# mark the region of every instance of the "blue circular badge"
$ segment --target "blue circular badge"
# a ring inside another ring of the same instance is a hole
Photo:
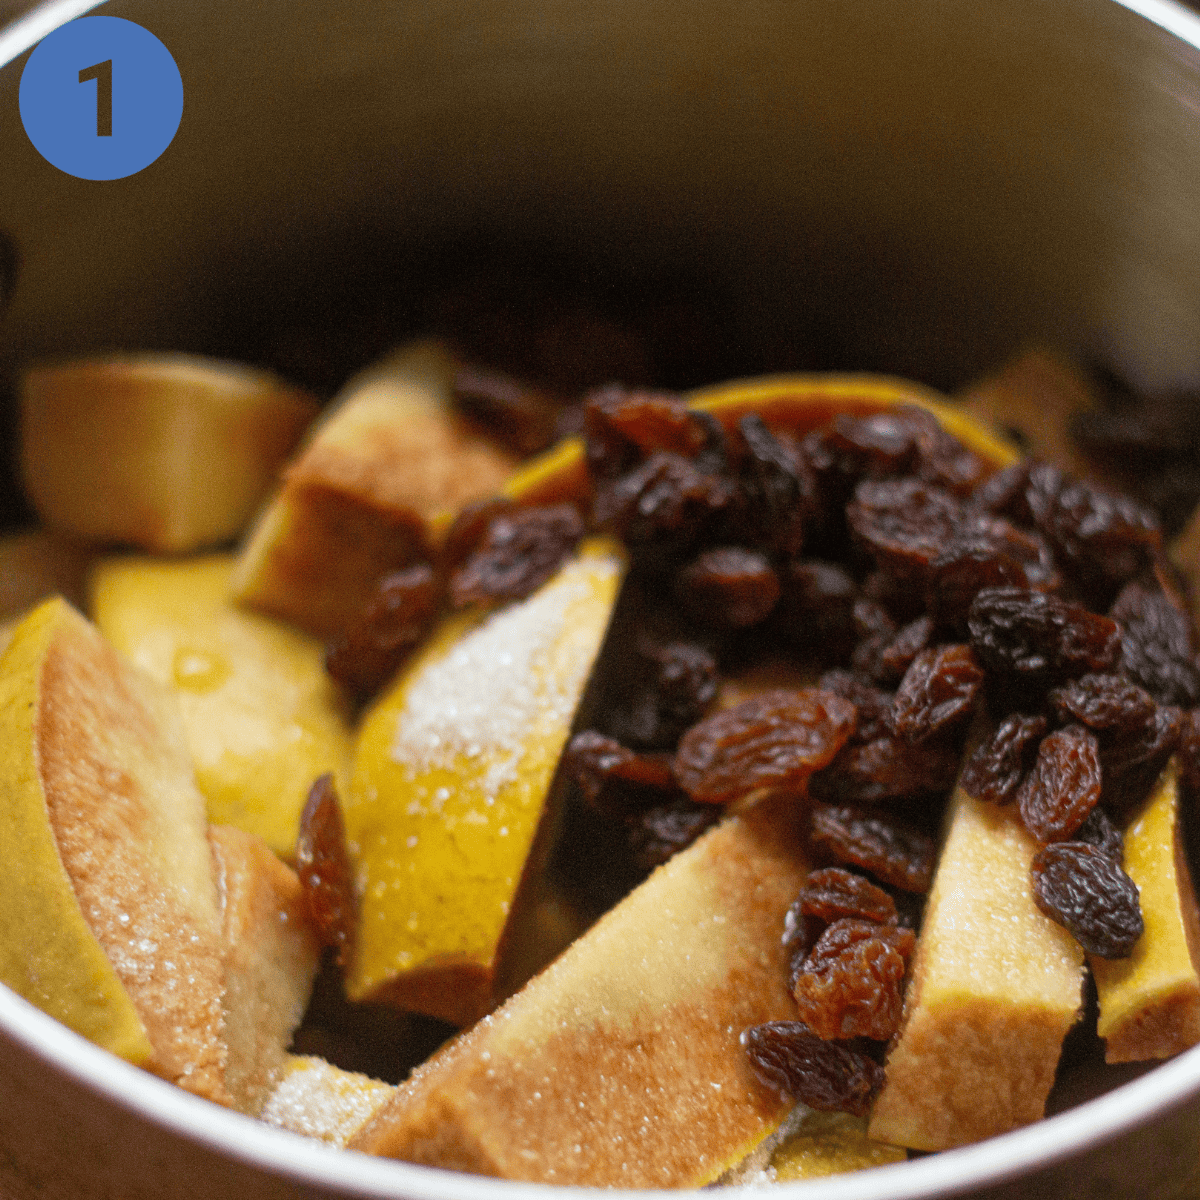
[[[154,162],[170,144],[180,123],[183,107],[183,88],[180,73],[170,52],[151,32],[128,20],[105,16],[86,16],[66,23],[44,38],[32,51],[22,73],[19,90],[20,115],[29,140],[46,160],[69,175],[92,180],[113,180],[135,174]]]

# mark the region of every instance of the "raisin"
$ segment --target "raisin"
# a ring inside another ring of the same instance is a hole
[[[556,440],[556,417],[559,405],[549,394],[502,372],[471,365],[458,368],[452,386],[455,401],[462,411],[484,423],[490,434],[523,458],[545,449]]]
[[[811,843],[814,848],[842,863],[847,863],[868,871],[883,883],[908,892],[925,893],[931,884],[936,852],[935,842],[930,836],[889,813],[874,812],[855,807],[816,804],[811,813]]]
[[[1119,675],[1095,673],[1083,676],[1051,691],[1048,696],[1049,703],[1061,722],[1077,721],[1098,733],[1113,734],[1131,733],[1143,729],[1153,717],[1156,705],[1154,699],[1142,688]]]
[[[716,547],[703,552],[679,573],[674,590],[684,605],[696,615],[714,624],[737,628],[747,627],[765,620],[778,601],[781,590],[779,579],[766,556],[759,551],[736,547]]]
[[[325,647],[325,667],[331,676],[357,698],[366,699],[378,691],[397,670],[410,650],[420,641],[438,611],[441,595],[434,571],[428,563],[421,563],[386,575],[378,583],[371,598],[359,619]]]
[[[357,900],[340,807],[332,775],[327,773],[316,780],[310,791],[300,819],[295,855],[296,867],[301,889],[313,928],[321,944],[335,948],[338,965],[346,969],[353,951],[357,916]]]
[[[819,971],[838,958],[846,948],[864,940],[877,939],[897,952],[906,963],[915,949],[916,935],[913,930],[898,923],[887,924],[856,917],[840,917],[831,923],[822,931],[811,948],[807,957],[808,966],[815,971]],[[865,1034],[847,1036],[871,1036]]]
[[[639,669],[630,694],[607,714],[604,724],[607,732],[623,743],[645,749],[674,749],[682,733],[701,718],[715,697],[719,682],[716,660],[704,647],[691,642],[671,642],[661,646],[643,638],[637,645]]]
[[[799,1101],[818,1111],[840,1111],[861,1117],[868,1113],[872,1100],[885,1081],[883,1068],[867,1055],[818,1037],[802,1023],[777,1021],[747,1028],[740,1036],[753,1072],[763,1085],[785,1096]]]
[[[888,893],[861,875],[838,867],[827,867],[810,872],[800,895],[801,913],[831,922],[843,917],[854,917],[885,924],[894,924],[896,920],[896,904]]]
[[[933,619],[928,615],[922,615],[901,628],[879,655],[880,667],[897,678],[903,677],[915,658],[928,646],[935,628]]]
[[[1095,846],[1118,863],[1123,862],[1123,836],[1121,832],[1100,806],[1096,806],[1075,832],[1072,841],[1087,843]]]
[[[723,803],[762,787],[798,786],[815,770],[828,764],[851,733],[856,715],[852,704],[833,693],[810,688],[798,691],[776,690],[761,694],[697,723],[681,739],[674,762],[675,777],[694,800]]]
[[[1132,680],[1143,687],[1160,703],[1190,706],[1200,703],[1200,674],[1197,670],[1193,632],[1189,616],[1164,593],[1135,582],[1124,587],[1109,613],[1122,627],[1120,667]]]
[[[1099,801],[1101,788],[1101,768],[1096,737],[1081,725],[1072,725],[1047,735],[1040,744],[1034,766],[1018,790],[1017,800],[1022,820],[1027,830],[1042,843],[1068,840]]]
[[[861,417],[843,413],[836,414],[827,433],[826,445],[831,453],[840,458],[847,472],[877,478],[906,473],[915,455],[916,444],[911,425],[897,409]]]
[[[876,601],[868,598],[863,598],[855,601],[852,606],[852,620],[855,632],[858,638],[882,637],[890,643],[897,633],[897,626],[885,607]]]
[[[909,930],[897,928],[890,930],[867,921],[842,919],[834,922],[818,939],[797,977],[793,992],[800,1018],[819,1037],[829,1040],[863,1037],[886,1041],[898,1029],[903,1003],[902,986],[906,970],[906,956],[879,933],[905,939],[910,951],[916,936]]]
[[[613,815],[623,815],[659,804],[676,788],[666,756],[640,755],[592,729],[575,734],[563,754],[563,768],[576,783],[586,801],[599,811]]]
[[[838,662],[847,660],[856,638],[852,612],[859,593],[855,582],[844,569],[836,564],[809,559],[790,561],[782,571],[782,594],[777,610],[783,634],[796,646],[819,655],[825,662]]]
[[[895,623],[885,608],[875,600],[862,597],[852,605],[852,619],[856,634],[861,638],[851,654],[851,664],[855,671],[876,682],[894,684],[899,677],[884,663],[884,657],[895,638],[897,631]]]
[[[809,793],[815,799],[835,803],[875,803],[920,797],[947,792],[953,785],[958,771],[960,756],[959,747],[934,738],[916,748],[893,736],[885,736],[861,745],[847,745],[827,768],[814,774],[810,782]]]
[[[439,569],[446,574],[460,566],[479,546],[486,535],[489,526],[496,517],[513,512],[518,507],[514,501],[505,497],[495,497],[466,504],[456,515],[443,540],[439,557]]]
[[[723,476],[701,470],[689,459],[676,453],[658,451],[633,470],[599,486],[594,497],[594,518],[597,524],[620,535],[636,562],[664,568],[694,548],[714,527],[734,499],[734,483]]]
[[[971,508],[975,511],[1006,517],[1022,523],[1030,523],[1033,519],[1026,500],[1026,491],[1029,484],[1031,470],[1037,465],[1033,459],[1022,459],[984,480],[976,489],[971,498]]]
[[[1146,797],[1180,740],[1184,726],[1184,711],[1174,706],[1159,705],[1145,727],[1123,737],[1106,740],[1101,746],[1100,755],[1103,772],[1102,801],[1111,812],[1123,817]]]
[[[1144,929],[1138,888],[1115,860],[1094,845],[1080,842],[1060,842],[1043,847],[1034,858],[1031,869],[1034,900],[1040,910],[1071,933],[1087,953],[1106,959],[1125,958],[1131,953]]]
[[[986,474],[986,466],[978,456],[944,428],[933,414],[914,405],[901,405],[892,411],[907,423],[912,433],[917,449],[915,473],[921,480],[938,486],[959,497],[967,497],[972,494]]]
[[[806,523],[817,515],[817,483],[812,471],[799,449],[787,439],[773,434],[757,414],[748,414],[739,421],[738,430],[746,450],[740,473],[743,512],[741,521],[755,545],[786,556],[798,555],[804,540]]]
[[[865,683],[850,671],[835,669],[821,674],[818,685],[821,689],[831,691],[850,701],[856,707],[857,717],[855,727],[848,740],[848,744],[864,744],[878,738],[890,736],[890,716],[893,694]]]
[[[1033,716],[1011,713],[1000,724],[991,737],[979,743],[965,764],[959,784],[967,794],[980,800],[1003,805],[1015,800],[1019,786],[1035,757],[1038,746],[1047,728],[1046,718],[1039,715]]]
[[[1200,797],[1200,709],[1194,708],[1182,715],[1178,744],[1180,768],[1180,781],[1187,794],[1193,798]]]
[[[894,699],[891,717],[892,730],[910,745],[915,745],[962,722],[971,712],[984,676],[969,645],[955,644],[926,649],[917,655],[902,679]]]
[[[783,934],[781,940],[788,961],[788,984],[789,992],[794,987],[796,978],[814,944],[827,924],[818,918],[803,913],[803,899],[799,899],[790,906],[785,914]]]
[[[1037,590],[1002,588],[981,590],[970,606],[968,621],[972,647],[984,667],[991,671],[1014,674],[1049,683],[1091,672],[1102,672],[1114,664],[1120,649],[1120,627],[1112,619],[1095,614],[1080,605]]]
[[[911,478],[897,480],[865,481],[856,486],[853,500],[846,508],[846,519],[852,531],[882,567],[900,578],[919,576],[942,552],[949,543],[962,514],[961,505],[949,492]]]
[[[493,518],[480,545],[450,577],[450,600],[456,609],[477,602],[521,600],[530,595],[555,575],[584,533],[582,518],[572,503],[516,509]]]
[[[686,458],[693,458],[706,443],[706,430],[683,401],[672,393],[627,390],[619,385],[611,385],[591,393],[585,400],[584,424],[587,459],[593,479],[611,478],[629,470],[639,461],[658,451],[668,451]]]
[[[626,817],[627,832],[635,863],[641,871],[648,872],[691,844],[720,819],[721,810],[714,805],[696,803],[683,796],[652,807],[640,813]]]

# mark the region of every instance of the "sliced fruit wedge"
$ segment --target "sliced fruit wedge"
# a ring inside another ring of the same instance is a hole
[[[174,693],[178,699],[200,789],[205,795],[210,820],[261,835],[275,852],[288,859],[293,855],[300,813],[313,780],[329,771],[345,786],[352,743],[347,703],[324,669],[322,644],[316,639],[276,620],[238,608],[229,595],[234,562],[231,555],[212,555],[186,560],[166,560],[132,556],[102,560],[92,572],[92,610],[99,628],[112,644]]]
[[[349,1145],[367,1152],[503,1178],[598,1186],[691,1187],[705,1184],[739,1161],[778,1126],[791,1104],[756,1083],[738,1039],[744,1027],[793,1015],[780,935],[785,910],[801,888],[809,866],[803,854],[802,806],[792,797],[776,795],[720,824],[658,869],[499,1010],[456,1039],[415,1072]]]
[[[67,1024],[191,1091],[227,1103],[223,1033],[224,935],[202,796],[196,787],[177,710],[169,693],[118,655],[89,623],[60,598],[39,606],[20,626],[2,664],[3,758],[3,839],[11,869],[18,875],[4,891],[4,981]]]
[[[868,1130],[872,1139],[920,1150],[941,1150],[999,1134],[1042,1117],[1066,1033],[1080,1013],[1084,975],[1083,952],[1070,934],[1035,908],[1030,885],[1030,863],[1039,846],[1025,830],[1013,806],[1000,807],[973,799],[959,786],[949,802],[946,836],[927,903],[913,962],[902,1023],[886,1057],[886,1082],[874,1106]]]
[[[902,1148],[873,1140],[867,1134],[867,1120],[844,1113],[823,1113],[810,1111],[801,1119],[796,1130],[783,1140],[770,1157],[769,1167],[775,1182],[788,1182],[846,1173],[906,1160],[907,1152]]]
[[[428,553],[434,517],[499,490],[515,461],[476,432],[451,406],[452,357],[438,342],[414,343],[351,380],[318,424],[300,455],[287,469],[282,486],[256,523],[241,552],[233,584],[239,602],[290,622],[326,640],[342,631],[360,614],[380,576]]]
[[[546,812],[553,776],[613,610],[623,572],[623,556],[613,542],[598,539],[585,543],[549,582],[527,599],[495,612],[452,615],[377,702],[362,724],[344,809],[347,836],[361,898],[357,945],[345,983],[350,999],[387,1001],[463,1025],[491,1009],[498,960],[524,875],[533,873],[546,843],[554,813]]]
[[[47,525],[94,542],[130,544],[156,552],[178,552],[217,544],[239,535],[270,488],[278,470],[318,411],[315,399],[266,372],[235,364],[185,355],[147,353],[30,368],[21,380],[22,468],[26,490]]]
[[[1200,920],[1182,832],[1177,768],[1171,763],[1125,831],[1124,867],[1139,889],[1145,930],[1129,958],[1112,960],[1089,957],[1101,1007],[1096,1032],[1106,1041],[1106,1061],[1112,1063],[1167,1058],[1200,1042]]]

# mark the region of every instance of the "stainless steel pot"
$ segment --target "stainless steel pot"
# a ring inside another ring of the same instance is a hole
[[[1031,337],[1101,358],[1140,386],[1200,385],[1200,19],[1167,0],[781,0],[486,0],[408,4],[161,5],[113,0],[101,11],[144,23],[172,49],[185,81],[184,119],[174,143],[152,167],[123,181],[96,184],[64,175],[38,157],[16,119],[22,38],[0,36],[0,140],[0,223],[19,248],[22,274],[0,329],[0,379],[33,356],[120,346],[228,351],[249,318],[287,312],[364,274],[403,298],[452,245],[494,245],[543,263],[574,262],[606,288],[634,289],[673,272],[719,302],[725,326],[748,366],[791,366],[800,346],[820,344],[830,366],[876,367],[952,387]],[[330,1152],[199,1101],[116,1061],[0,990],[0,1190],[13,1197],[384,1196],[429,1200],[516,1200],[551,1193]],[[975,1147],[786,1191],[811,1197],[1200,1195],[1200,1049],[1030,1128]]]

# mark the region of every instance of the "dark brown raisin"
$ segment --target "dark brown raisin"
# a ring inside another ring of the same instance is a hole
[[[766,556],[759,551],[738,547],[716,547],[703,552],[679,573],[676,579],[675,593],[687,609],[703,620],[719,626],[742,628],[757,624],[767,617],[779,599],[781,589],[779,579]]]
[[[592,729],[575,734],[563,754],[563,768],[579,787],[584,799],[599,811],[613,815],[635,812],[662,803],[676,788],[667,756],[638,754]]]
[[[517,508],[516,502],[505,497],[494,497],[467,504],[458,512],[447,531],[440,550],[439,568],[446,575],[462,564],[479,546],[485,537],[492,520]]]
[[[530,595],[555,575],[582,536],[585,529],[580,514],[572,503],[516,509],[492,518],[481,544],[450,577],[450,600],[457,609],[478,602],[521,600]]]
[[[854,917],[885,924],[894,924],[896,920],[896,904],[887,892],[860,874],[837,867],[827,867],[810,872],[800,895],[801,913],[829,922],[845,917]]]
[[[806,524],[816,516],[817,484],[812,471],[799,449],[789,439],[773,434],[757,414],[748,414],[739,421],[738,429],[746,450],[739,475],[742,513],[739,521],[754,545],[785,556],[797,555],[804,541]]]
[[[897,409],[862,417],[841,413],[835,415],[827,433],[826,444],[830,451],[852,467],[855,474],[879,478],[908,472],[917,447],[912,426]]]
[[[821,689],[831,691],[854,704],[857,714],[855,729],[848,740],[848,744],[863,744],[891,734],[890,721],[893,694],[866,683],[850,671],[835,669],[821,674],[818,685]]]
[[[907,423],[912,432],[917,449],[915,473],[923,481],[937,485],[960,497],[967,497],[972,494],[986,474],[987,468],[978,456],[944,428],[933,414],[915,405],[902,405],[891,411]]]
[[[894,698],[891,719],[893,731],[910,745],[916,745],[960,723],[971,714],[984,676],[969,645],[956,644],[925,649],[915,658],[902,679]]]
[[[1179,742],[1184,724],[1184,711],[1175,706],[1159,705],[1149,723],[1142,729],[1120,737],[1107,739],[1101,746],[1100,755],[1103,772],[1102,801],[1112,813],[1122,819],[1146,797]]]
[[[885,884],[913,893],[925,893],[930,886],[935,862],[936,844],[930,836],[889,813],[867,810],[851,806],[816,804],[811,813],[811,842],[813,847],[839,862],[851,864],[867,871]]]
[[[327,672],[357,698],[366,699],[378,691],[397,670],[409,652],[424,636],[440,606],[441,591],[432,567],[425,562],[389,574],[381,579],[360,618],[325,648],[325,664]]]
[[[325,774],[316,780],[310,791],[300,819],[295,855],[297,873],[306,908],[320,944],[335,948],[338,965],[345,970],[353,953],[357,914],[357,900],[341,812],[332,774]]]
[[[1017,799],[1023,823],[1028,831],[1041,842],[1057,842],[1069,839],[1099,801],[1101,788],[1101,770],[1098,745],[1094,734],[1079,725],[1072,725],[1042,738],[1034,766],[1018,790]]]
[[[997,804],[1006,804],[1015,799],[1020,784],[1035,759],[1038,746],[1048,726],[1045,717],[1010,713],[1000,724],[993,735],[979,743],[965,764],[960,782],[965,793],[977,799]]]
[[[1034,858],[1031,869],[1034,900],[1040,910],[1071,933],[1087,953],[1107,959],[1128,958],[1144,929],[1138,888],[1115,860],[1096,846],[1080,842],[1060,842],[1043,847]]]
[[[933,619],[928,615],[923,615],[910,622],[901,629],[882,651],[879,659],[881,668],[894,675],[897,679],[902,678],[915,659],[929,644],[935,628]]]
[[[719,678],[716,661],[710,652],[698,644],[687,642],[671,642],[661,645],[641,637],[637,645],[636,667],[628,694],[604,716],[605,731],[622,743],[644,749],[673,750],[682,733],[704,715],[717,693]]]
[[[1192,625],[1189,615],[1166,594],[1135,582],[1124,587],[1109,613],[1122,627],[1120,667],[1130,678],[1143,687],[1160,703],[1190,706],[1200,703],[1200,673],[1197,669]]]
[[[1118,735],[1142,730],[1152,718],[1156,707],[1154,699],[1142,688],[1119,675],[1092,673],[1050,691],[1048,701],[1061,722],[1077,721],[1098,733]]]
[[[892,941],[902,939],[910,954],[915,937],[912,931],[898,927],[887,928],[864,920],[840,919],[831,924],[819,937],[796,978],[793,992],[800,1019],[820,1037],[830,1040],[862,1037],[886,1041],[898,1028],[903,1002],[902,986],[906,970],[906,956]]]
[[[632,470],[597,487],[594,500],[595,523],[620,535],[635,560],[650,567],[665,568],[694,548],[718,523],[736,494],[732,480],[700,469],[692,460],[677,453],[658,451]]]
[[[1088,843],[1095,846],[1119,863],[1123,862],[1123,835],[1101,807],[1097,805],[1089,814],[1073,835],[1072,841]]]
[[[622,474],[656,451],[669,451],[687,458],[693,458],[706,442],[706,431],[683,401],[672,393],[628,390],[618,385],[611,385],[589,394],[585,401],[584,419],[587,459],[593,478],[600,480]]]
[[[797,787],[814,771],[828,764],[849,736],[855,720],[854,706],[840,696],[814,688],[796,691],[776,690],[761,694],[703,720],[689,730],[680,741],[674,764],[675,777],[694,800],[722,803],[763,787]]]
[[[943,793],[953,787],[960,763],[959,746],[934,738],[915,748],[893,736],[885,736],[861,745],[847,745],[827,768],[814,774],[808,789],[813,798],[834,803],[875,803],[921,797]]]
[[[865,481],[856,486],[853,500],[846,508],[846,519],[852,531],[882,567],[902,579],[920,576],[948,545],[962,514],[961,504],[948,492],[911,478],[897,480]]]
[[[1114,620],[1090,612],[1081,605],[1037,590],[1002,588],[981,590],[972,602],[968,619],[972,647],[985,669],[1053,682],[1091,672],[1102,672],[1114,664],[1120,649],[1120,628]]]
[[[555,398],[533,385],[496,370],[470,365],[459,367],[452,382],[454,399],[462,411],[484,423],[491,435],[522,457],[537,453],[556,441],[556,420],[559,404]]]
[[[1180,782],[1186,793],[1194,799],[1200,796],[1200,709],[1194,708],[1182,715],[1178,744],[1180,768]]]
[[[741,1036],[753,1072],[763,1085],[785,1096],[799,1101],[818,1111],[841,1111],[864,1117],[884,1080],[884,1069],[867,1055],[818,1037],[801,1022],[791,1022],[771,1022],[746,1029]]]
[[[1031,471],[1037,464],[1033,460],[1024,458],[1019,461],[999,471],[982,482],[973,493],[970,506],[973,510],[1003,516],[1022,523],[1030,523],[1032,518],[1025,498]]]
[[[852,612],[858,593],[857,585],[845,569],[836,564],[808,559],[790,561],[781,572],[782,595],[777,610],[777,626],[793,645],[817,655],[825,662],[842,662],[847,659],[856,639]]]
[[[692,802],[685,797],[679,797],[663,804],[656,805],[626,819],[627,832],[635,863],[643,871],[649,871],[696,841],[703,833],[720,819],[721,811],[717,806]]]

